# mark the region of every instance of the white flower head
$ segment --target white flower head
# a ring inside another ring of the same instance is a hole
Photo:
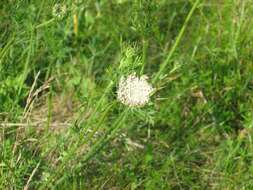
[[[66,14],[67,12],[67,8],[65,4],[60,4],[58,3],[54,5],[52,13],[53,16],[58,19],[62,19]]]
[[[137,77],[135,73],[128,75],[126,78],[122,76],[120,80],[118,89],[117,94],[117,99],[122,103],[125,105],[132,107],[141,107],[148,103],[151,94],[154,90],[151,85],[147,82],[148,77],[146,75],[140,76],[142,77]]]

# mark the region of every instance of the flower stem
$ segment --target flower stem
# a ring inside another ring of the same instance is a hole
[[[166,67],[170,61],[172,57],[182,38],[189,21],[191,18],[200,1],[201,0],[196,0],[193,6],[188,14],[182,27],[177,37],[176,38],[175,42],[170,51],[167,57],[163,63],[162,63],[158,72],[153,80],[153,83],[156,83],[166,68]]]
[[[37,29],[47,25],[55,21],[55,19],[53,18],[49,20],[36,26],[35,28]]]

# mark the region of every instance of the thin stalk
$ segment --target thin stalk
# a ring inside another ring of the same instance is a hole
[[[200,1],[201,0],[196,0],[193,6],[188,14],[182,27],[177,37],[176,38],[175,42],[170,51],[167,57],[163,63],[161,64],[160,68],[152,82],[155,83],[157,82],[159,78],[166,68],[172,57],[182,38],[189,21],[190,21],[191,18]]]
[[[116,135],[119,130],[123,125],[122,124],[124,121],[128,112],[128,109],[125,110],[125,111],[121,113],[117,120],[116,120],[114,125],[115,127],[111,130],[108,131],[106,135],[102,139],[95,143],[95,144],[89,152],[90,153],[86,154],[82,160],[82,162],[87,162],[93,156],[106,144]]]
[[[104,137],[94,144],[95,145],[91,147],[93,148],[83,157],[82,162],[82,163],[86,163],[101,149],[114,137],[121,128],[123,126],[122,123],[124,122],[127,115],[129,109],[126,109],[126,110],[122,112],[112,126],[115,126],[110,130],[108,130]],[[57,176],[58,176],[63,172],[66,167],[65,166],[69,159],[67,160],[65,160],[65,162],[61,164],[61,165],[58,170],[56,170],[51,178],[49,178],[47,182],[40,187],[39,186],[39,190],[42,189],[44,189],[49,186],[54,186],[58,184],[67,176],[63,176],[54,183],[55,185],[52,184],[55,179],[56,181]],[[80,167],[79,167],[75,169],[80,169]],[[74,154],[70,155],[73,156]]]
[[[95,144],[89,152],[85,155],[81,161],[85,164],[86,163],[95,155],[113,138],[114,138],[117,133],[122,127],[123,126],[122,123],[124,122],[128,112],[128,109],[125,110],[125,111],[121,113],[117,120],[115,121],[114,125],[115,127],[107,132],[104,137],[97,142]],[[57,185],[67,177],[66,175],[57,180],[55,184]],[[74,170],[78,172],[81,168],[83,165],[82,163],[82,166],[79,166]]]
[[[143,43],[142,54],[142,66],[140,74],[142,75],[144,72],[145,67],[147,63],[147,58],[148,44],[149,44],[147,39],[143,39]]]
[[[97,115],[97,111],[100,109],[105,98],[111,90],[113,86],[114,82],[112,81],[110,81],[110,82],[107,86],[104,93],[100,98],[98,102],[97,102],[95,107],[92,113],[92,114],[94,117],[92,117],[92,116],[88,118],[88,119],[85,123],[86,127],[87,126],[92,122],[95,116],[96,113]],[[81,119],[80,118],[83,116],[83,112],[78,116],[77,121]]]
[[[49,20],[36,26],[35,28],[37,29],[50,24],[51,23],[55,21],[55,18],[53,18]]]

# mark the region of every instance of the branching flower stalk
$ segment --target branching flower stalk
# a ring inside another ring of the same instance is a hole
[[[120,113],[115,121],[107,131],[103,137],[95,143],[83,158],[81,158],[83,165],[89,161],[94,155],[110,141],[124,125],[123,124],[126,118],[131,107],[140,107],[145,105],[149,100],[149,95],[153,92],[153,88],[148,84],[147,79],[144,75],[142,77],[138,77],[134,74],[130,74],[125,80],[123,76],[120,81],[120,85],[118,91],[118,99],[123,103],[130,107],[125,109],[122,113]],[[43,187],[47,187],[50,183],[51,184],[55,181],[62,181],[65,176],[61,176],[64,170],[69,164],[73,158],[73,155],[78,155],[78,151],[80,147],[88,141],[93,135],[89,135],[88,139],[84,137],[84,131],[81,131],[79,137],[78,142],[69,149],[66,157],[63,158],[62,162],[56,171],[51,175],[49,179]],[[94,120],[98,111],[102,108],[104,100],[111,91],[114,85],[114,81],[110,81],[107,86],[103,94],[97,102],[90,118],[84,123],[83,130],[86,130]],[[118,69],[123,70],[128,68],[135,60],[133,56],[134,54],[134,49],[130,48],[126,48],[126,57],[122,58]],[[97,125],[103,121],[105,117],[102,117],[100,121]],[[98,129],[97,127],[93,131],[94,134]],[[110,109],[106,109],[106,115]],[[78,116],[81,117],[82,113]],[[61,177],[57,179],[60,175]]]
[[[63,176],[58,180],[57,179],[57,177],[60,176],[66,167],[78,150],[83,144],[87,142],[87,141],[88,140],[83,138],[84,131],[81,131],[79,137],[78,141],[75,146],[71,147],[68,151],[68,152],[67,156],[63,159],[61,164],[55,172],[50,176],[48,180],[40,189],[44,189],[49,186],[56,180],[60,181],[67,176]],[[101,149],[102,145],[104,145],[116,134],[119,129],[119,125],[117,124],[119,119],[124,121],[120,118],[128,112],[128,110],[126,110],[118,116],[118,118],[112,126],[116,126],[110,130],[107,131],[107,132],[101,140],[97,142],[85,156],[84,160],[86,160],[83,162],[87,162],[97,151],[94,150],[97,150],[99,146]],[[107,86],[103,94],[100,98],[98,102],[96,104],[93,113],[92,111],[92,116],[88,118],[84,125],[89,126],[95,118],[96,113],[97,114],[98,110],[101,110],[104,100],[110,91],[111,91],[114,84],[114,81],[110,81]],[[82,112],[79,116],[78,120],[82,117],[83,113]],[[119,69],[122,65],[122,62],[119,66]],[[95,133],[97,129],[95,129],[94,133]],[[107,138],[110,137],[109,139]]]
[[[96,142],[83,158],[81,160],[83,164],[82,166],[86,163],[96,154],[113,138],[114,138],[118,131],[124,126],[123,124],[125,120],[129,110],[130,109],[126,109],[119,115],[117,119],[112,125],[114,127],[107,131],[103,138]],[[54,173],[49,177],[48,181],[39,188],[40,189],[42,190],[49,186],[52,187],[54,183],[55,184],[59,184],[58,183],[63,180],[68,176],[61,175],[66,168],[67,164],[76,152],[77,148],[77,146],[74,151],[69,154],[67,155],[72,155],[66,158]],[[75,169],[75,170],[80,169],[81,166],[80,166],[76,168]],[[60,176],[61,176],[58,180],[56,179]]]
[[[127,109],[123,111],[119,116],[112,126],[115,126],[109,130],[104,136],[104,138],[100,139],[92,148],[89,152],[89,153],[85,155],[85,156],[82,160],[84,163],[88,161],[94,155],[105,145],[111,140],[124,125],[123,124],[125,120],[128,113],[129,109]]]

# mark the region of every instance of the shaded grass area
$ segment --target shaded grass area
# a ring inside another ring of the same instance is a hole
[[[178,0],[165,0],[155,1],[129,0],[45,1],[17,1],[5,0],[0,5],[0,168],[0,189],[249,189],[253,188],[252,164],[253,84],[252,44],[253,34],[252,27],[253,5],[251,0],[202,0],[198,1]],[[152,84],[157,90],[149,104],[142,108],[130,109],[120,104],[115,97],[120,76],[133,73],[148,75]],[[56,3],[65,4],[68,10],[62,19],[56,19],[52,14],[52,8]]]

